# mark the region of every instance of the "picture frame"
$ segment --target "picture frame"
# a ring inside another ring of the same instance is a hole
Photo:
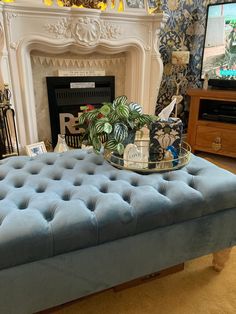
[[[147,0],[123,0],[123,4],[124,12],[137,12],[135,13],[142,12],[146,12],[147,10]]]
[[[44,142],[42,141],[43,142],[39,142],[28,145],[26,145],[26,151],[27,155],[31,157],[35,157],[36,156],[47,152],[46,147]]]

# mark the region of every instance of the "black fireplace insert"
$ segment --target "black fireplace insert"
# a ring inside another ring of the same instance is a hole
[[[73,126],[76,118],[81,110],[81,106],[88,105],[92,105],[95,107],[100,107],[105,102],[113,102],[115,95],[115,76],[83,76],[81,77],[46,77],[48,95],[50,119],[52,138],[52,144],[54,148],[56,146],[58,134],[65,134],[66,141],[69,146],[76,148],[80,147],[78,130]]]

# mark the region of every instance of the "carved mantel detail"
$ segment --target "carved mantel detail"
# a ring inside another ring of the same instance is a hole
[[[86,59],[86,58],[81,59],[69,58],[63,58],[43,56],[37,56],[33,55],[32,54],[31,59],[34,63],[34,64],[47,65],[51,65],[55,67],[62,67],[62,66],[67,68],[73,66],[73,67],[82,68],[104,67],[107,67],[115,65],[118,66],[125,64],[125,57],[107,58]]]
[[[121,27],[108,22],[102,21],[96,18],[82,17],[78,19],[68,19],[64,18],[59,21],[55,24],[46,24],[45,27],[48,32],[53,34],[57,38],[71,38],[83,45],[90,46],[95,45],[101,39],[107,39],[112,40],[116,39],[120,37],[122,33]]]
[[[133,12],[125,11],[120,13],[112,9],[105,11],[91,9],[63,8],[55,6],[48,8],[44,5],[42,0],[32,1],[18,0],[13,2],[1,4],[0,17],[2,37],[5,41],[0,41],[0,50],[3,45],[5,50],[1,61],[0,75],[1,81],[9,82],[12,93],[13,104],[16,109],[16,118],[19,141],[22,146],[43,140],[40,134],[40,126],[44,129],[48,126],[46,119],[42,118],[42,114],[48,115],[47,101],[44,84],[46,76],[53,76],[59,73],[74,71],[88,72],[99,71],[115,77],[117,96],[122,93],[126,95],[130,101],[134,101],[141,104],[145,113],[154,113],[163,70],[163,66],[159,51],[159,31],[166,18],[164,13],[152,14],[142,11]],[[38,110],[41,103],[45,105],[42,110]],[[35,76],[42,78],[35,81]]]

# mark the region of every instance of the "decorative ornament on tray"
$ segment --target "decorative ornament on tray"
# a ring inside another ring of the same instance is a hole
[[[127,168],[138,168],[142,169],[148,167],[148,153],[146,150],[146,155],[137,145],[133,144],[128,144],[125,149],[124,152],[124,167]]]

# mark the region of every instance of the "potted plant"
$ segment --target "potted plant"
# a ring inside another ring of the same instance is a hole
[[[79,117],[76,126],[85,130],[81,133],[81,144],[92,145],[95,152],[100,153],[102,146],[107,150],[114,151],[120,155],[123,154],[124,148],[128,143],[133,141],[128,139],[132,134],[134,142],[135,132],[145,126],[149,127],[150,123],[156,120],[156,116],[142,113],[142,107],[134,102],[128,103],[126,96],[119,96],[111,103],[103,103],[102,107],[89,110],[87,106],[83,107],[84,111]]]

